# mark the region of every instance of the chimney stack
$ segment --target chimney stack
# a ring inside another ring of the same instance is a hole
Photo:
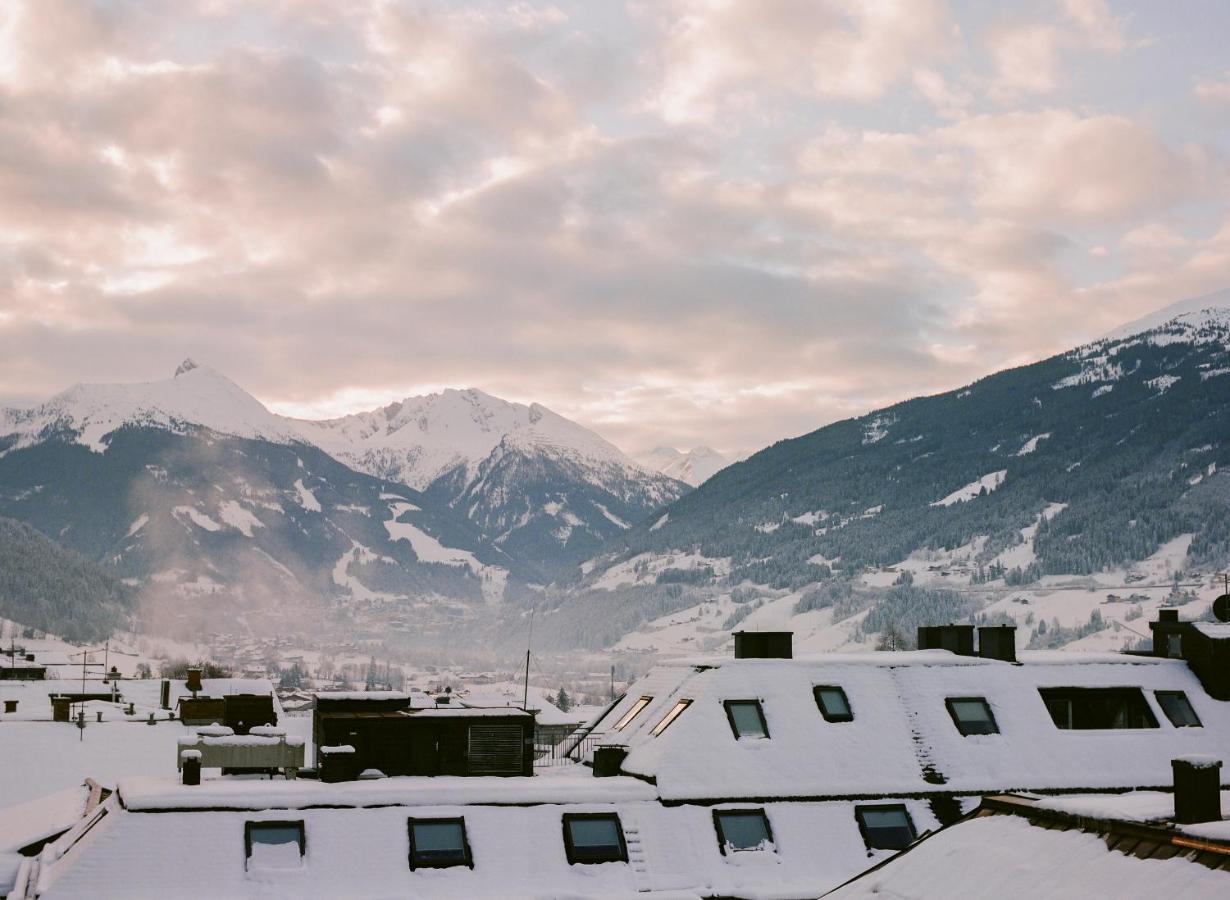
[[[1195,755],[1180,757],[1172,760],[1174,791],[1175,822],[1181,824],[1194,824],[1218,821],[1222,818],[1220,802],[1220,770],[1222,761],[1212,757]]]
[[[999,660],[1007,662],[1016,662],[1016,654],[1015,639],[1016,625],[1000,625],[998,626],[982,626],[978,628],[978,655],[983,658]]]
[[[974,626],[968,625],[949,624],[937,626],[920,626],[917,631],[917,646],[919,650],[927,650],[936,649],[947,650],[957,655],[968,656],[976,656],[974,641]]]
[[[768,658],[781,659],[789,659],[793,657],[792,644],[793,633],[786,631],[774,631],[752,632],[740,631],[734,633],[735,646],[734,651],[736,659]]]
[[[198,692],[202,690],[202,683],[201,679],[202,671],[199,667],[187,668],[187,673],[186,688],[195,696]]]

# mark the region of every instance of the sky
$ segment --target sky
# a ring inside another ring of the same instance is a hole
[[[213,365],[280,413],[327,418],[454,385],[545,404],[635,453],[661,444],[742,453],[908,397],[955,388],[987,373],[1047,357],[1173,301],[1230,287],[1230,4],[1215,0],[1171,2],[870,0],[862,4],[809,0],[642,0],[577,3],[157,0],[0,0],[0,405],[32,404],[78,381],[147,381],[169,376],[184,356]]]

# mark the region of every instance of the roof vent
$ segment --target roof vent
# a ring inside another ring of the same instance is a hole
[[[1184,756],[1172,760],[1174,791],[1175,823],[1192,824],[1218,821],[1222,818],[1220,804],[1220,770],[1223,761],[1207,756]]]
[[[983,658],[1012,662],[1016,662],[1016,646],[1015,639],[1016,625],[1000,625],[998,626],[982,626],[978,628],[978,655]]]
[[[920,626],[917,631],[917,646],[919,650],[947,650],[957,655],[968,656],[975,656],[974,633],[974,625],[965,625],[950,624],[937,626]]]
[[[786,631],[770,631],[752,632],[740,631],[734,633],[735,649],[735,659],[765,658],[788,659],[793,657],[792,644],[793,633]]]

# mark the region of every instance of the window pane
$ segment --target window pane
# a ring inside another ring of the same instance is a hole
[[[571,836],[574,846],[579,848],[602,847],[619,847],[619,830],[615,820],[608,818],[598,819],[574,819],[569,821]]]
[[[640,697],[633,705],[620,719],[614,726],[613,730],[617,731],[621,730],[625,727],[652,701],[652,697]]]
[[[1040,688],[1040,693],[1057,727],[1080,730],[1157,728],[1158,724],[1139,688]]]
[[[998,729],[988,704],[983,698],[955,698],[947,701],[949,707],[961,734],[965,735],[998,733]]]
[[[912,825],[905,810],[898,808],[859,808],[857,813],[862,825],[869,846],[876,849],[901,849],[907,846],[913,841],[914,835]]]
[[[1155,695],[1164,713],[1175,727],[1201,727],[1201,723],[1198,717],[1185,694],[1179,691],[1157,691]]]
[[[723,841],[733,850],[755,850],[769,842],[767,820],[762,812],[753,812],[749,813],[718,813]]]
[[[840,688],[830,687],[821,687],[816,690],[825,716],[830,719],[847,718],[852,718],[851,712],[844,693]]]
[[[417,853],[425,853],[445,851],[460,854],[464,853],[464,832],[460,823],[417,823],[413,824],[415,849]]]
[[[765,730],[762,720],[759,703],[755,701],[738,701],[728,704],[729,712],[737,733],[738,737],[766,737]]]
[[[298,845],[300,832],[298,827],[277,825],[259,825],[254,823],[250,830],[250,838],[252,843],[276,844],[291,843]]]
[[[656,726],[651,730],[651,736],[656,736],[662,733],[692,702],[690,699],[683,699],[678,702]]]

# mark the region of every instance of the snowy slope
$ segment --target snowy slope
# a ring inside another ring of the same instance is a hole
[[[475,389],[459,390],[450,389],[438,394],[412,397],[379,409],[331,420],[294,422],[303,438],[359,469],[424,491],[440,477],[461,466],[469,479],[507,436],[522,446],[554,453],[564,453],[595,465],[619,467],[638,475],[640,468],[600,436],[536,403],[528,405],[506,401]]]
[[[639,465],[595,433],[537,404],[512,403],[472,388],[410,398],[380,409],[327,421],[299,421],[295,423],[302,437],[359,471],[414,487],[449,505],[477,525],[484,536],[513,553],[547,567],[580,560],[593,553],[603,542],[640,522],[659,507],[679,498],[687,489],[683,483]]]
[[[171,379],[138,384],[78,384],[32,409],[0,409],[0,438],[11,438],[9,449],[30,446],[55,433],[72,432],[76,441],[101,454],[107,449],[108,436],[123,426],[153,427],[181,433],[195,426],[237,437],[256,438],[285,443],[301,441],[296,428],[268,411],[260,402],[217,371],[185,359]]]
[[[661,446],[638,458],[641,464],[651,469],[695,487],[699,485],[730,464],[730,460],[713,449],[703,446],[684,452],[671,447]]]

